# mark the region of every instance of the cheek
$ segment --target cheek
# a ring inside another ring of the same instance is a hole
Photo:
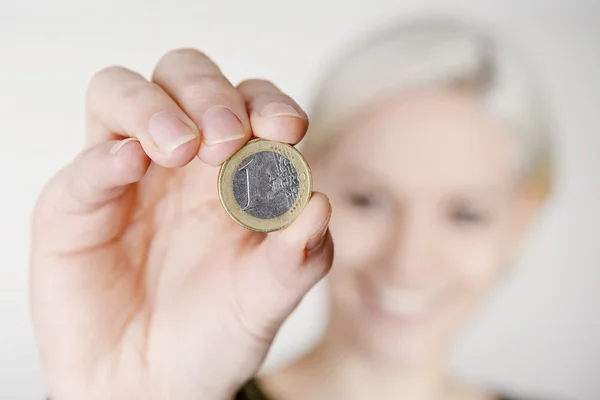
[[[338,207],[332,215],[330,226],[335,246],[335,250],[334,267],[339,270],[350,271],[364,268],[373,263],[375,257],[381,242],[381,237],[382,226],[372,219],[358,217],[342,207]],[[336,207],[333,203],[331,207]]]
[[[448,262],[448,271],[454,275],[454,279],[459,280],[464,289],[469,289],[470,293],[486,291],[504,267],[503,259],[505,254],[500,227],[488,227],[485,231],[471,232],[459,232],[449,235],[444,242],[444,257]]]
[[[432,327],[432,334],[439,338],[451,337],[464,326],[464,322],[470,318],[486,298],[490,290],[497,281],[499,274],[503,269],[504,265],[502,261],[504,253],[500,227],[490,227],[482,230],[467,232],[463,230],[448,232],[437,243],[439,251],[437,260],[441,267],[437,269],[442,285],[445,289],[441,292],[438,317]]]

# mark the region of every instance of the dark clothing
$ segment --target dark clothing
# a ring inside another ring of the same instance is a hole
[[[237,393],[234,400],[273,400],[275,399],[270,399],[263,393],[255,379],[252,379],[245,384]],[[524,399],[519,399],[515,397],[507,397],[502,395],[498,395],[497,400],[526,400]],[[45,400],[53,400],[49,397],[46,397]]]
[[[252,379],[244,385],[236,395],[235,400],[276,400],[274,399],[269,399],[261,390],[256,380]],[[497,400],[520,400],[512,397],[506,397],[498,394]]]

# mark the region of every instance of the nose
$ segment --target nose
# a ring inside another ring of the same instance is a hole
[[[386,278],[392,284],[404,286],[419,286],[434,272],[435,255],[436,225],[436,221],[426,207],[416,205],[404,210],[404,212],[394,218],[385,253],[385,260],[382,264],[385,271]]]

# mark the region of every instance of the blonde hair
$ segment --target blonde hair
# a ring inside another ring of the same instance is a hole
[[[534,183],[545,193],[550,190],[552,175],[551,135],[544,107],[534,83],[533,74],[524,64],[514,48],[508,46],[506,42],[479,28],[449,19],[432,18],[400,24],[374,33],[361,42],[354,45],[331,65],[322,78],[311,110],[309,131],[301,145],[304,151],[317,156],[323,153],[340,133],[338,127],[341,122],[371,103],[385,98],[399,91],[422,86],[445,86],[466,84],[477,89],[487,110],[506,125],[509,131],[514,134],[517,146],[519,167],[524,179]]]

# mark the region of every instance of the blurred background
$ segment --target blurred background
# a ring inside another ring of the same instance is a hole
[[[299,1],[266,0],[172,1],[1,1],[0,14],[0,233],[3,255],[0,267],[0,399],[40,399],[45,391],[30,324],[28,294],[29,214],[40,189],[55,171],[81,149],[85,89],[92,74],[108,65],[121,64],[148,76],[160,56],[169,49],[191,45],[211,55],[234,84],[247,77],[262,77],[272,80],[306,109],[312,96],[315,80],[341,47],[357,35],[394,20],[432,14],[457,15],[495,28],[520,44],[538,72],[554,112],[558,130],[558,164],[557,189],[518,268],[490,300],[480,318],[473,323],[454,354],[451,365],[456,374],[474,382],[548,394],[549,398],[600,400],[600,134],[600,76],[600,2],[592,0],[516,1],[311,0]],[[283,327],[264,368],[273,368],[296,357],[318,337],[324,324],[323,285],[317,286]]]

